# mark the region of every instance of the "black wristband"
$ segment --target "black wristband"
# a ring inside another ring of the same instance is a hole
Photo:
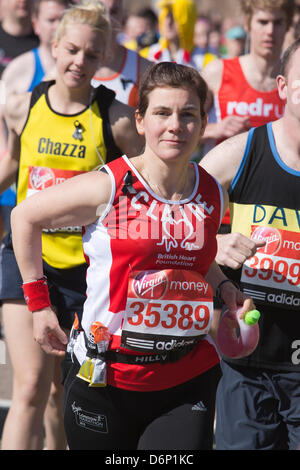
[[[237,284],[233,281],[229,279],[224,279],[226,280],[221,281],[217,287],[216,290],[216,297],[219,303],[223,303],[224,302],[221,296],[221,289],[222,285],[226,283],[227,282],[231,282],[229,283],[233,284],[238,290],[239,288],[238,284]]]

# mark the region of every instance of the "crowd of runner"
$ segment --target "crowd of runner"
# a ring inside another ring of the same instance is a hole
[[[299,114],[300,46],[300,2],[293,0],[237,0],[237,16],[221,18],[218,13],[201,14],[201,0],[165,0],[127,12],[122,0],[0,0],[0,62],[1,84],[0,121],[0,213],[1,265],[0,276],[1,332],[7,344],[13,368],[13,395],[2,436],[2,450],[42,449],[147,450],[208,450],[215,444],[217,450],[298,450],[300,442],[300,344],[297,314],[300,307],[299,194],[300,169]],[[235,334],[237,325],[234,314],[239,305],[243,315],[256,307],[260,312],[258,345],[252,354],[239,358],[222,357],[217,338],[220,316],[227,307],[233,315],[229,326]]]

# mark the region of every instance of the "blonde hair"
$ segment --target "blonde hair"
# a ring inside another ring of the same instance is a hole
[[[110,25],[106,7],[100,0],[82,0],[81,2],[67,9],[64,14],[56,31],[54,39],[55,41],[59,42],[66,32],[66,27],[71,24],[81,24],[90,26],[93,29],[101,33],[102,37],[102,42],[104,54],[105,54],[109,43],[110,35]]]

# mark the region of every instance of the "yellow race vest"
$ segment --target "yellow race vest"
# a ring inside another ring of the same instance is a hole
[[[32,92],[30,107],[26,123],[21,135],[21,145],[17,192],[17,204],[31,195],[50,186],[61,183],[67,179],[84,172],[90,171],[102,164],[98,152],[104,161],[111,160],[120,156],[120,152],[114,144],[107,116],[109,106],[114,98],[115,94],[102,86],[96,89],[91,105],[76,115],[66,115],[58,113],[51,109],[48,99],[48,89],[54,82],[41,82]],[[81,227],[62,227],[49,231],[45,231],[42,236],[42,245],[43,259],[51,266],[62,269],[70,268],[83,264],[85,260],[83,255]]]

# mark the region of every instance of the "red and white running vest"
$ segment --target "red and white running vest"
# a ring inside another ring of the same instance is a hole
[[[99,219],[84,229],[83,248],[89,267],[87,273],[87,297],[84,307],[82,326],[88,337],[92,322],[99,321],[108,328],[111,338],[109,349],[141,356],[141,364],[107,362],[107,384],[131,390],[146,391],[160,390],[178,385],[204,372],[219,362],[218,355],[208,333],[213,312],[212,291],[205,279],[208,270],[215,257],[217,248],[216,237],[221,219],[223,199],[221,186],[204,169],[193,163],[196,178],[193,191],[189,198],[179,201],[167,201],[155,194],[135,168],[127,157],[122,157],[104,167],[111,177],[113,189],[110,202]],[[147,362],[147,357],[194,344],[192,351],[178,361],[163,364]],[[74,351],[81,365],[86,357],[86,348],[83,333],[77,340]],[[122,191],[127,171],[131,172],[132,184],[125,195]]]
[[[218,93],[215,97],[215,103],[217,118],[221,120],[230,115],[248,116],[252,127],[257,127],[278,119],[283,115],[285,103],[280,98],[278,94],[277,88],[270,91],[260,91],[251,87],[246,78],[242,69],[239,58],[223,59],[223,71],[222,82]]]

